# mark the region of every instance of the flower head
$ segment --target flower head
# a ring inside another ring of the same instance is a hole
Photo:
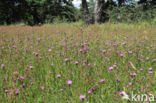
[[[57,75],[57,78],[60,78],[61,76],[62,75]]]
[[[43,90],[45,90],[45,87],[43,86],[40,88]]]
[[[149,71],[150,76],[153,72],[151,71]]]
[[[6,93],[8,93],[8,90],[6,89],[3,91]]]
[[[80,95],[80,99],[83,100],[85,99],[85,95]]]
[[[100,81],[102,84],[105,80],[105,77],[104,79],[101,79]]]
[[[67,82],[68,85],[71,85],[72,83],[71,79],[70,81],[69,79]]]
[[[1,64],[1,65],[2,70],[5,66],[4,64]]]
[[[16,90],[15,93],[15,95],[18,95],[19,94],[19,90]]]
[[[75,64],[78,64],[78,61],[75,61]]]

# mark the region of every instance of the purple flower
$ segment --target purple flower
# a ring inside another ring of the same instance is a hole
[[[16,90],[15,93],[15,95],[18,95],[19,94],[19,90]]]
[[[125,93],[122,91],[121,90],[120,95],[123,95]]]
[[[129,54],[132,54],[132,51],[128,51]]]
[[[152,71],[152,67],[148,69],[150,70],[151,71]]]
[[[3,91],[6,93],[8,93],[8,90],[6,89]]]
[[[68,59],[67,57],[64,61],[66,62],[70,60]]]
[[[88,93],[89,94],[92,92],[89,90]]]
[[[75,61],[75,64],[78,64],[78,61]]]
[[[102,84],[105,80],[105,77],[104,79],[101,79],[100,81]]]
[[[132,85],[132,82],[130,82],[129,85]]]
[[[60,78],[61,76],[62,75],[57,75],[57,78]]]
[[[141,69],[140,67],[140,71],[143,71],[142,67]]]
[[[24,82],[22,85],[21,83],[21,87],[25,87],[25,86]]]
[[[85,99],[85,95],[80,95],[80,99],[83,100]]]
[[[5,66],[4,64],[1,64],[1,65],[2,70]]]
[[[120,79],[118,78],[115,79],[119,82],[120,82]]]
[[[43,90],[45,90],[45,87],[43,86],[40,88]]]
[[[150,76],[153,72],[151,71],[149,72]]]
[[[25,78],[26,77],[20,76],[20,79],[24,80]]]
[[[48,52],[51,52],[53,50],[49,49]]]
[[[117,67],[116,63],[115,65],[114,63],[113,67]]]
[[[63,89],[61,87],[60,91],[63,92]]]
[[[69,79],[67,82],[68,85],[71,85],[72,83],[71,79],[70,81]]]
[[[103,53],[107,52],[105,51],[107,50],[102,50]]]
[[[91,88],[91,91],[94,91],[95,89],[96,88]]]
[[[122,45],[126,45],[127,44],[126,40],[125,43],[124,41]]]
[[[88,64],[89,68],[91,65],[92,64]]]
[[[125,55],[121,53],[120,56],[123,57]]]
[[[10,97],[13,93],[11,92],[9,93]]]
[[[110,71],[114,69],[113,68],[111,65],[109,68]]]
[[[31,69],[33,69],[33,66],[28,67]]]

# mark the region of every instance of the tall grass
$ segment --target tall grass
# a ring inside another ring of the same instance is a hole
[[[130,96],[132,91],[137,94],[152,94],[156,96],[156,72],[155,68],[156,56],[155,38],[156,32],[156,26],[142,25],[112,24],[108,23],[107,24],[99,25],[84,26],[76,24],[64,24],[46,25],[38,27],[20,26],[0,26],[0,63],[1,67],[0,72],[0,102],[3,103],[79,103],[83,102],[94,103],[112,103],[133,102],[122,99],[121,91],[126,92]],[[80,98],[80,95],[85,95],[85,99]],[[67,84],[70,79],[73,84]]]

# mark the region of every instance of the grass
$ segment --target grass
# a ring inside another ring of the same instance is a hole
[[[125,102],[129,103],[134,102],[131,100],[123,100],[120,94],[121,91],[126,92],[130,97],[132,92],[135,94],[151,94],[156,96],[156,64],[155,66],[156,58],[156,47],[155,43],[156,37],[156,26],[145,24],[146,25],[111,24],[107,23],[102,25],[95,25],[87,26],[75,24],[61,24],[38,26],[33,27],[25,26],[0,26],[0,99],[1,103],[82,103],[80,102],[89,103],[121,103]],[[85,99],[81,101],[80,96],[80,95],[85,95]],[[66,84],[69,80],[73,81],[71,85]],[[109,70],[110,66],[114,69]],[[91,94],[87,92],[91,90]],[[141,67],[144,70],[140,70]],[[152,70],[148,69],[152,67]],[[103,83],[102,79],[105,79]],[[148,73],[151,71],[152,74]],[[60,77],[56,76],[60,75]]]

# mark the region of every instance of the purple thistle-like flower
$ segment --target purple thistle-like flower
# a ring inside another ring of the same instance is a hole
[[[92,91],[93,91],[96,89],[94,88],[89,89]]]
[[[20,85],[22,86],[20,87],[23,87],[24,89],[25,85],[24,83]]]
[[[68,85],[71,85],[72,83],[71,79],[70,81],[69,79],[67,82]]]
[[[102,84],[105,80],[105,77],[104,79],[101,79],[100,81]]]
[[[89,89],[88,94],[91,94],[91,91]]]
[[[9,93],[10,97],[13,93],[11,92]]]
[[[92,64],[88,64],[89,68],[91,65]]]
[[[115,79],[119,82],[120,82],[120,79],[118,78]]]
[[[31,66],[28,68],[32,69],[35,67]]]
[[[143,71],[143,68],[140,68],[140,71]]]
[[[132,54],[132,51],[128,51],[129,54]]]
[[[26,78],[24,76],[20,76],[20,79],[24,80]]]
[[[6,93],[8,93],[8,90],[6,89],[3,91]]]
[[[113,70],[113,67],[111,65],[109,68],[109,71]]]
[[[51,52],[53,50],[49,49],[48,52]]]
[[[60,91],[63,92],[63,89],[61,87]]]
[[[130,82],[129,85],[132,85],[132,82]]]
[[[78,64],[78,61],[75,61],[75,64]]]
[[[116,63],[115,65],[114,63],[113,67],[117,67]]]
[[[85,95],[80,95],[80,99],[83,100],[85,99]]]
[[[45,90],[45,87],[43,86],[40,88],[43,90]]]
[[[152,71],[152,67],[150,67],[149,70]]]
[[[126,40],[125,43],[124,41],[122,45],[126,45],[127,44]]]
[[[151,71],[149,71],[150,76],[153,72]]]
[[[122,91],[121,90],[120,95],[123,95],[125,93]]]
[[[66,62],[70,60],[67,58],[64,59],[65,63]]]
[[[107,50],[102,50],[103,53],[107,52],[105,51]]]
[[[15,95],[18,95],[19,94],[19,90],[16,90],[15,93]]]
[[[120,56],[123,57],[125,55],[121,53]]]
[[[60,78],[61,76],[62,75],[57,75],[57,78]]]
[[[1,65],[2,70],[5,66],[4,64],[1,64]]]

